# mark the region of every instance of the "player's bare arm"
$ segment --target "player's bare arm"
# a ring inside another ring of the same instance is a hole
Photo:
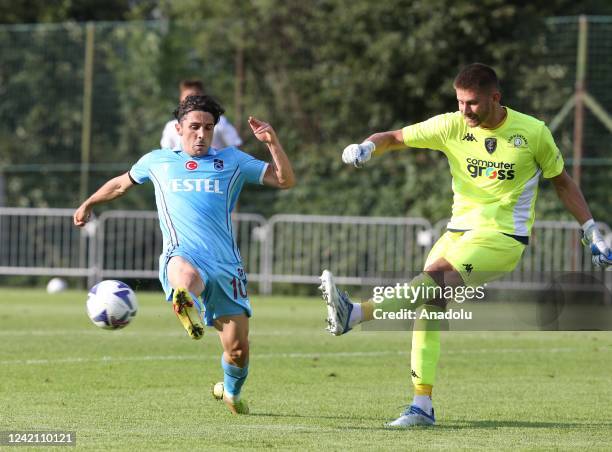
[[[590,251],[592,255],[592,261],[594,265],[607,268],[612,264],[612,251],[605,241],[594,220],[582,192],[564,169],[559,175],[551,179],[553,183],[558,196],[566,208],[577,220],[580,223],[583,235],[582,242]]]
[[[75,212],[73,216],[73,221],[76,226],[81,227],[85,225],[89,220],[93,207],[97,204],[107,202],[117,198],[125,194],[134,184],[130,178],[128,172],[109,180],[84,202],[79,207]]]
[[[403,138],[402,129],[376,133],[367,138],[365,141],[370,141],[374,143],[376,152],[380,153],[391,150],[395,150],[402,149],[406,148]]]
[[[272,161],[268,166],[264,175],[263,181],[264,185],[284,189],[292,188],[295,184],[295,176],[290,162],[274,130],[271,125],[253,117],[249,117],[248,122],[256,138],[267,145],[272,157]]]
[[[558,176],[551,178],[557,194],[567,210],[572,214],[581,225],[593,218],[586,201],[581,191],[567,172],[564,169]]]
[[[352,144],[346,147],[343,151],[342,158],[344,163],[352,164],[356,167],[362,167],[364,163],[370,159],[374,151],[378,153],[382,153],[389,150],[401,149],[406,147],[403,138],[402,129],[376,133],[372,135],[360,144]]]

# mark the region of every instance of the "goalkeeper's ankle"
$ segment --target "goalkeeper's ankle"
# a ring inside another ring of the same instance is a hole
[[[427,414],[431,414],[432,410],[432,400],[431,396],[423,395],[415,395],[412,402],[412,405],[414,405],[426,412]]]

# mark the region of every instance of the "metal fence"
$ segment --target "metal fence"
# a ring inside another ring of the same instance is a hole
[[[93,272],[92,264],[93,260],[94,242],[90,227],[80,231],[72,225],[72,209],[24,208],[0,208],[0,275],[45,275],[68,276],[91,276]]]
[[[366,285],[392,281],[395,277],[407,275],[422,267],[431,244],[431,224],[426,220],[418,218],[360,217],[342,216],[276,215],[271,217],[267,227],[266,248],[266,278],[262,286],[263,291],[270,291],[272,282],[303,283],[317,283],[322,270],[326,268],[332,270],[341,284]]]
[[[276,215],[267,220],[260,215],[240,213],[233,216],[236,237],[250,281],[257,282],[261,293],[271,293],[273,283],[316,283],[322,270],[328,268],[336,274],[338,283],[363,286],[392,283],[418,273],[422,268],[433,243],[443,232],[446,222],[440,222],[433,226],[423,218],[409,218],[290,215]],[[135,278],[156,279],[158,275],[158,259],[162,249],[162,239],[156,211],[108,211],[95,218],[83,230],[72,226],[72,209],[0,208],[0,275],[42,275],[87,277],[89,284],[107,278]],[[590,257],[579,244],[579,228],[575,222],[557,221],[537,221],[530,242],[516,271],[497,285],[502,286],[507,283],[521,289],[544,272],[587,271],[592,268]],[[599,223],[608,243],[612,243],[612,231],[608,225]]]
[[[159,228],[157,212],[151,211],[108,211],[101,214],[95,223],[97,241],[96,254],[92,261],[92,276],[96,280],[107,278],[158,278],[158,259],[162,249],[162,236]],[[253,281],[262,281],[263,258],[262,244],[265,239],[265,218],[256,214],[245,214],[239,213],[232,216],[236,240],[242,255],[244,264],[249,271],[249,279]]]

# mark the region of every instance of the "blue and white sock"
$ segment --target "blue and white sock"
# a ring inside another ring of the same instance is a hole
[[[221,363],[224,373],[224,392],[232,401],[238,401],[240,397],[240,392],[248,374],[248,364],[242,368],[227,363],[222,355]]]

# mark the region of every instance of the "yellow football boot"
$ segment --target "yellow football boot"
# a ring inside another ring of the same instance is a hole
[[[179,288],[174,291],[173,298],[173,309],[185,329],[191,338],[195,340],[201,339],[204,334],[204,328],[203,323],[197,308],[189,292],[185,289]]]
[[[224,392],[224,386],[223,382],[218,382],[213,386],[212,393],[215,399],[219,400],[223,400],[228,408],[232,414],[236,415],[241,414],[249,414],[249,408],[246,400],[241,398],[236,401],[234,400]]]

